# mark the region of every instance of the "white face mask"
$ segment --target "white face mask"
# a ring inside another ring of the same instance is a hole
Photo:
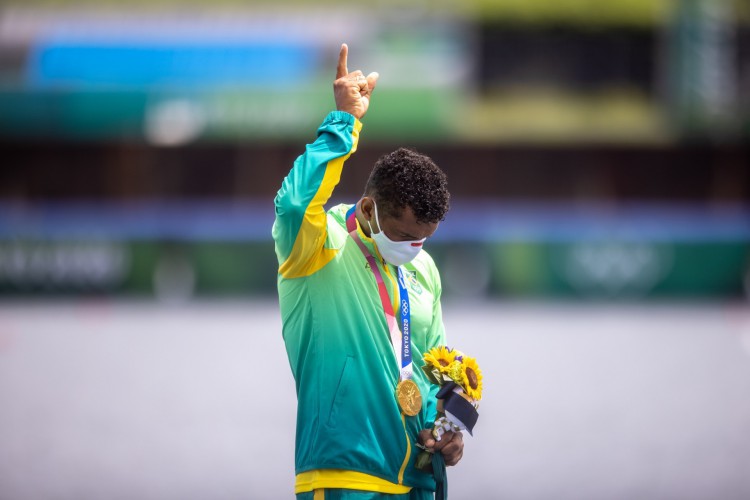
[[[373,204],[375,208],[375,217],[381,232],[375,233],[369,220],[368,223],[370,230],[370,234],[383,258],[389,263],[393,265],[398,266],[405,264],[413,260],[422,249],[422,245],[426,238],[420,240],[406,241],[394,241],[388,238],[382,228],[375,201],[373,199]]]

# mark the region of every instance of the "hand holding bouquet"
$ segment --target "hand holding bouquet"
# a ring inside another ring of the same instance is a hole
[[[445,432],[467,430],[471,436],[478,417],[477,411],[482,394],[482,374],[475,359],[464,355],[459,351],[443,346],[438,346],[423,355],[424,363],[422,369],[432,383],[440,387],[437,396],[437,417],[432,432],[435,441],[440,441]],[[416,466],[424,470],[429,470],[431,459],[429,453],[423,451],[418,458]]]

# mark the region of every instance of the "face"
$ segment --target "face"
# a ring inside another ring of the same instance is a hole
[[[364,197],[361,202],[361,210],[363,215],[370,223],[376,232],[383,230],[388,238],[394,241],[409,241],[420,240],[432,236],[438,227],[439,223],[423,222],[418,222],[411,208],[407,206],[402,211],[399,217],[394,217],[386,214],[378,207],[379,222],[382,224],[382,228],[378,226],[378,220],[376,220],[374,206],[372,198]]]

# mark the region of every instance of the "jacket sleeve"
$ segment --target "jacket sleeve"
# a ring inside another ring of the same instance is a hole
[[[335,111],[328,114],[318,130],[317,140],[306,147],[305,152],[297,158],[291,170],[284,180],[275,200],[275,220],[272,231],[279,267],[279,274],[285,278],[308,276],[320,269],[333,258],[335,251],[324,247],[327,237],[326,215],[324,206],[331,196],[335,187],[339,182],[344,162],[356,151],[361,124],[354,116],[345,112]]]
[[[436,285],[435,296],[433,304],[433,313],[431,326],[427,336],[427,350],[446,344],[446,338],[442,315],[441,297],[442,289],[439,275],[435,270],[434,277]],[[426,410],[427,419],[425,424],[427,429],[432,429],[435,420],[437,416],[437,402],[436,398],[439,388],[436,384],[431,384],[429,393],[426,398],[427,412]]]

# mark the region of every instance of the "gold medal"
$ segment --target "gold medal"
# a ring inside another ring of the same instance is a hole
[[[408,416],[415,416],[421,411],[422,405],[422,399],[420,391],[417,385],[413,380],[407,379],[399,382],[396,389],[396,396],[399,406],[404,414]]]

